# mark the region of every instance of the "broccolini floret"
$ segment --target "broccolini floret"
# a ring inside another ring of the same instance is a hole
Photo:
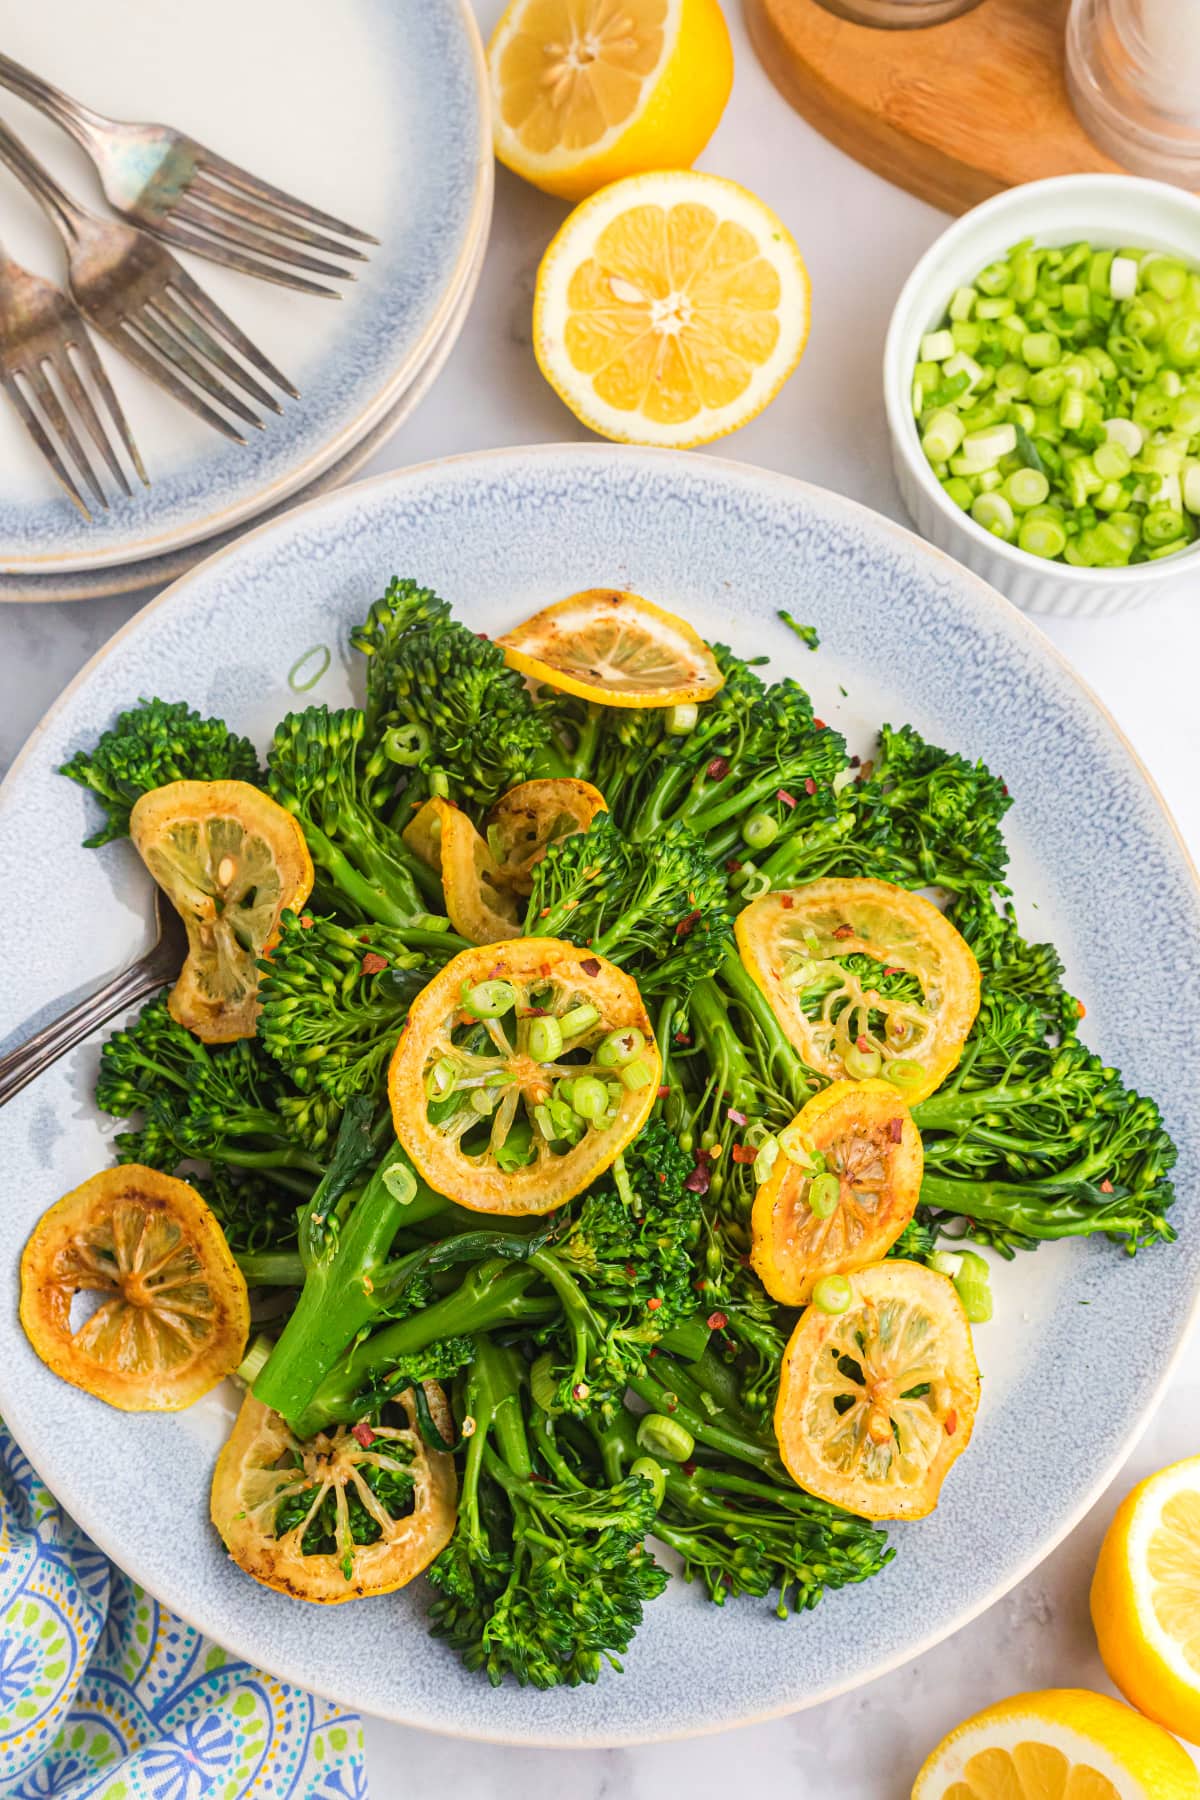
[[[256,750],[248,739],[235,735],[221,720],[205,718],[184,702],[170,703],[154,698],[122,713],[91,749],[79,749],[60,772],[95,794],[105,814],[105,824],[83,842],[91,848],[128,836],[131,808],[143,794],[177,780],[239,780],[257,784],[261,779]]]

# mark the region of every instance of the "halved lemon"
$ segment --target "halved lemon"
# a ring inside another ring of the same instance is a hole
[[[563,940],[533,937],[462,951],[416,997],[392,1058],[388,1086],[395,1132],[421,1175],[438,1192],[476,1211],[506,1214],[543,1214],[563,1205],[605,1171],[645,1124],[657,1096],[662,1061],[635,981],[609,961]],[[598,1104],[577,1115],[562,1088],[586,1080]]]
[[[20,1320],[36,1353],[61,1378],[124,1411],[176,1410],[190,1405],[239,1365],[250,1325],[247,1286],[212,1212],[190,1184],[141,1165],[129,1164],[102,1171],[62,1198],[42,1216],[26,1244],[21,1261]],[[72,1326],[71,1307],[79,1293],[94,1293],[100,1301],[89,1317]]]
[[[172,1016],[204,1042],[223,1042],[256,1034],[258,959],[278,940],[282,912],[300,910],[312,889],[314,869],[301,828],[290,814],[259,789],[241,781],[178,781],[141,795],[131,811],[130,833],[136,849],[186,925],[189,953],[168,1002]]]
[[[733,57],[728,31],[717,0],[512,0],[495,30],[489,49],[496,155],[501,162],[543,190],[575,202],[617,179],[647,169],[689,167],[709,140],[723,113],[733,82]]]
[[[979,1399],[979,1378],[966,1314],[950,1279],[916,1263],[894,1258],[848,1276],[852,1298],[845,1312],[831,1316],[810,1304],[791,1336],[783,1360],[774,1424],[781,1456],[795,1482],[806,1491],[868,1519],[920,1518],[935,1509],[945,1474],[969,1443]]]
[[[1079,1689],[1053,1689],[1015,1695],[974,1715],[950,1732],[923,1765],[912,1791],[912,1800],[1200,1800],[1200,1778],[1186,1752],[1164,1730],[1111,1698]]]
[[[1200,1743],[1200,1455],[1171,1466],[1137,1485],[1123,1501],[1104,1539],[1091,1588],[1091,1610],[1101,1656],[1112,1681],[1140,1711],[1194,1743]]]
[[[796,1145],[797,1160],[781,1151],[767,1180],[757,1190],[752,1213],[752,1264],[768,1293],[783,1305],[798,1306],[808,1300],[817,1281],[826,1274],[852,1272],[882,1258],[910,1221],[919,1198],[923,1167],[922,1141],[907,1107],[890,1082],[871,1080],[834,1083],[806,1103],[785,1133],[785,1143]]]
[[[407,1389],[388,1410],[392,1424],[340,1426],[301,1442],[278,1414],[248,1393],[215,1468],[210,1501],[211,1517],[235,1563],[264,1585],[302,1600],[329,1605],[395,1590],[407,1584],[442,1551],[454,1531],[456,1485],[453,1457],[424,1445],[412,1389]],[[422,1385],[430,1416],[445,1442],[454,1437],[450,1413],[440,1386],[430,1381]]]
[[[799,250],[780,218],[753,195],[729,180],[690,170],[665,170],[616,182],[577,207],[550,243],[538,271],[533,318],[534,351],[543,374],[577,418],[597,433],[617,441],[681,448],[707,443],[743,426],[769,403],[799,362],[809,332],[810,280]]]
[[[590,782],[575,778],[538,778],[517,785],[504,794],[487,817],[487,841],[505,882],[518,893],[528,895],[532,890],[532,871],[551,845],[587,829],[599,812],[608,810],[604,797]]]
[[[534,680],[599,704],[629,708],[664,707],[710,699],[723,685],[724,677],[711,650],[686,620],[633,592],[592,588],[551,605],[498,638],[509,664]]]
[[[977,961],[962,935],[929,900],[906,889],[877,879],[831,878],[759,897],[737,916],[734,930],[741,960],[807,1065],[832,1079],[888,1073],[913,1106],[933,1092],[957,1063],[979,1007],[980,977]]]

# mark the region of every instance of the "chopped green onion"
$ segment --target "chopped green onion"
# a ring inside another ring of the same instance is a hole
[[[673,736],[683,736],[688,734],[695,728],[698,718],[698,707],[694,702],[677,703],[667,710],[665,722],[666,733]]]
[[[816,1170],[819,1164],[823,1168],[823,1159],[816,1150],[812,1140],[798,1125],[798,1121],[794,1120],[778,1134],[778,1141],[789,1161],[806,1170]]]
[[[639,1059],[624,1065],[621,1069],[621,1082],[628,1091],[635,1092],[647,1086],[654,1076],[650,1065]]]
[[[499,1018],[516,1006],[517,993],[510,983],[500,980],[488,980],[470,987],[464,998],[464,1009],[479,1019],[494,1019]]]
[[[656,1507],[661,1506],[665,1494],[666,1480],[665,1473],[659,1462],[652,1457],[644,1456],[634,1459],[630,1466],[630,1474],[639,1477],[650,1485],[654,1495]]]
[[[236,1378],[248,1387],[252,1387],[275,1347],[274,1342],[270,1337],[260,1333],[253,1338],[235,1372]]]
[[[753,849],[764,849],[773,843],[779,832],[778,822],[769,814],[761,811],[752,814],[746,821],[743,827],[743,838]]]
[[[417,722],[410,722],[391,728],[385,733],[382,744],[383,754],[392,762],[403,767],[416,766],[430,747],[430,735],[425,726]]]
[[[555,1414],[561,1410],[557,1404],[557,1383],[554,1377],[554,1359],[552,1351],[545,1351],[536,1358],[530,1367],[530,1392],[535,1405],[548,1414]]]
[[[332,660],[330,648],[322,643],[312,646],[297,659],[289,671],[287,677],[288,685],[296,692],[307,692],[317,685],[329,668]],[[314,672],[300,680],[301,672],[312,659],[318,659]]]
[[[611,1032],[600,1042],[595,1054],[595,1060],[602,1067],[608,1069],[620,1068],[633,1062],[645,1048],[646,1040],[644,1034],[635,1026]]]
[[[559,1020],[552,1015],[532,1019],[529,1024],[528,1035],[529,1054],[539,1063],[553,1062],[562,1051],[564,1039]]]
[[[832,1172],[826,1172],[818,1175],[810,1182],[806,1198],[810,1212],[818,1219],[824,1219],[832,1216],[839,1203],[841,1187],[839,1176]]]
[[[571,1104],[578,1115],[588,1121],[598,1121],[608,1108],[608,1094],[604,1083],[592,1076],[579,1076],[572,1084]]]
[[[635,1438],[639,1447],[654,1457],[678,1463],[688,1462],[695,1449],[695,1439],[684,1426],[666,1415],[652,1412],[645,1414],[639,1421]]]
[[[459,1075],[459,1064],[447,1057],[442,1057],[427,1071],[424,1084],[427,1098],[432,1104],[446,1099],[453,1090]]]
[[[949,1278],[952,1282],[959,1276],[963,1263],[963,1256],[957,1253],[940,1251],[933,1251],[927,1258],[927,1264],[930,1269]]]
[[[902,1093],[911,1092],[924,1085],[927,1079],[927,1072],[921,1064],[911,1060],[895,1059],[884,1062],[882,1071],[884,1078],[894,1084]]]
[[[853,1302],[853,1290],[850,1280],[844,1274],[834,1274],[823,1277],[817,1281],[812,1291],[812,1302],[818,1310],[828,1315],[835,1316],[845,1313]]]
[[[854,1080],[865,1080],[879,1077],[883,1060],[879,1051],[871,1049],[863,1051],[853,1044],[845,1053],[843,1061],[848,1075]]]

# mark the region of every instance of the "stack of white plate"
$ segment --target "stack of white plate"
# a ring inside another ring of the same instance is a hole
[[[408,416],[439,372],[460,331],[482,266],[492,204],[492,152],[483,52],[468,0],[338,0],[208,0],[202,9],[144,6],[144,0],[57,0],[53,8],[22,8],[6,26],[5,51],[79,99],[114,117],[166,120],[264,178],[380,238],[338,300],[310,297],[185,257],[193,274],[301,392],[243,448],[205,426],[104,345],[99,347],[142,452],[151,483],[88,524],[61,493],[10,408],[0,403],[0,600],[62,600],[122,592],[170,580],[247,528],[348,478]],[[0,238],[9,254],[55,280],[65,273],[59,242],[35,202],[0,168]],[[0,89],[0,114],[80,199],[102,206],[96,175],[82,153],[46,119]]]

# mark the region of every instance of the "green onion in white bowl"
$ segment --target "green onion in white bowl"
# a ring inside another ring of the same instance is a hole
[[[1111,613],[1195,579],[1200,515],[1200,201],[1181,189],[1114,175],[1062,177],[1009,190],[968,213],[938,239],[909,277],[893,315],[885,359],[885,388],[895,467],[905,503],[922,533],[976,570],[1031,612]]]

